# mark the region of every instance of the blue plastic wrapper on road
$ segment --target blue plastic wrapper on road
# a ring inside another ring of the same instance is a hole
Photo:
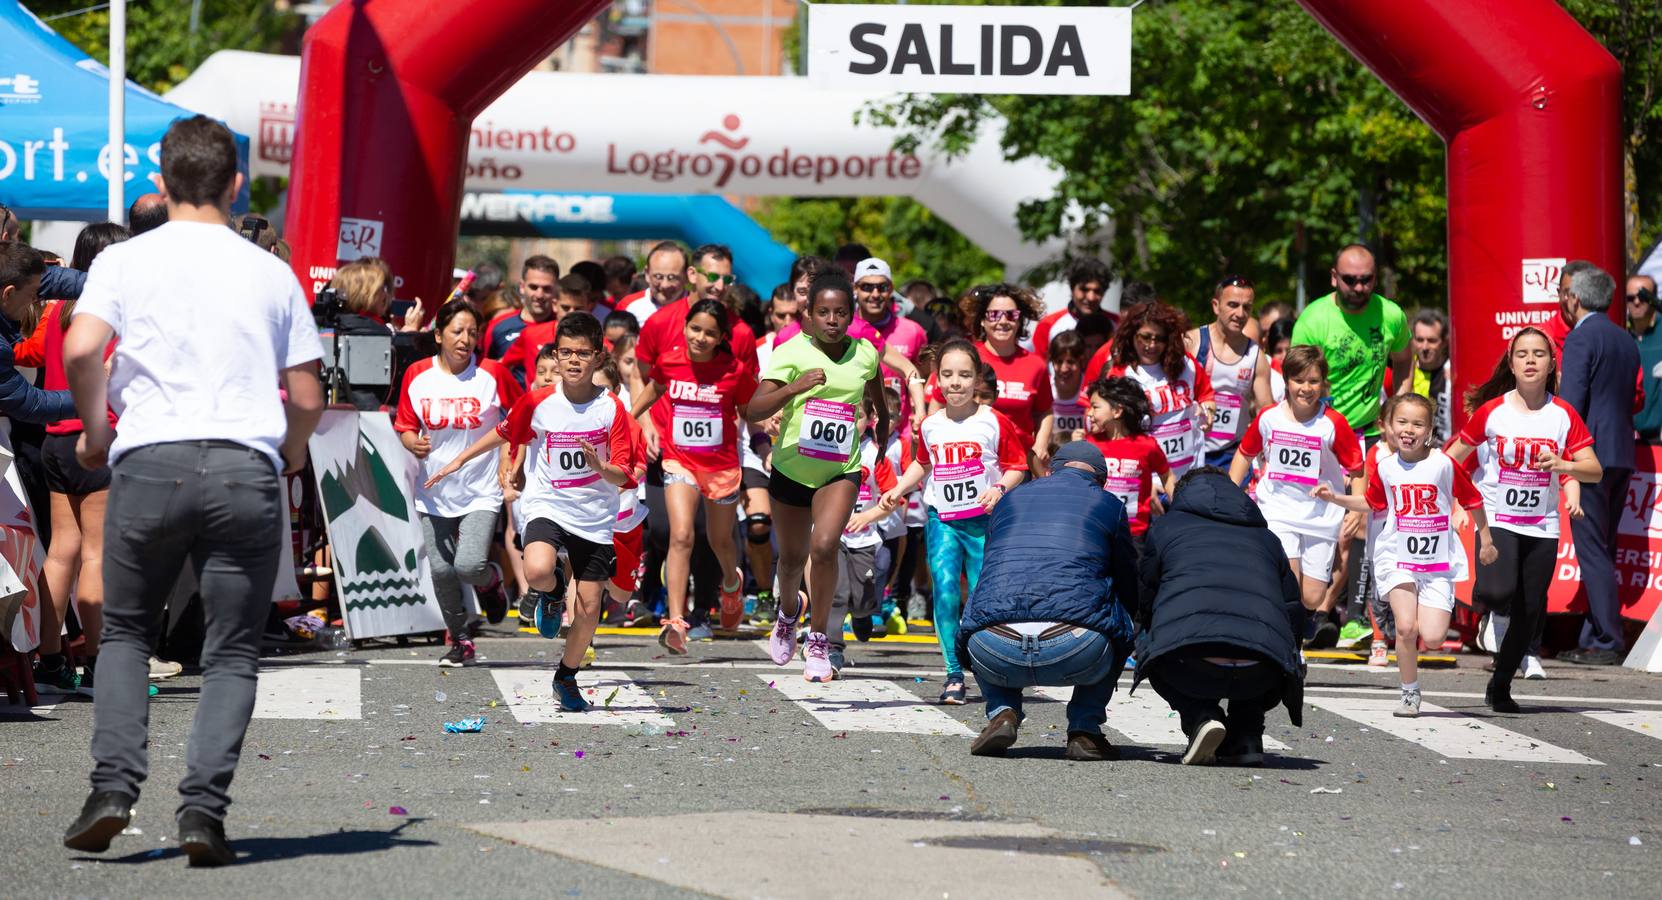
[[[455,722],[444,723],[443,729],[446,733],[473,733],[482,732],[485,722],[484,717],[475,717]]]

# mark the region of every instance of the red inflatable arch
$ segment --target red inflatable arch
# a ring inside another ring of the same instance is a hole
[[[1550,289],[1530,291],[1525,281],[1556,282],[1551,260],[1585,258],[1616,274],[1622,267],[1620,70],[1613,58],[1552,0],[1298,0],[1448,142],[1450,307],[1454,326],[1454,364],[1459,387],[1490,369],[1502,340],[1519,324],[1557,322]],[[371,252],[385,257],[407,282],[399,293],[435,302],[448,290],[471,120],[481,109],[607,4],[602,0],[497,0],[436,4],[419,0],[355,0],[339,4],[306,34],[288,227],[296,272],[309,287],[328,277],[339,260]],[[650,110],[619,110],[619,115],[651,114]]]

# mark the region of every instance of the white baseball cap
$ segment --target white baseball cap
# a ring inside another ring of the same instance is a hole
[[[869,277],[880,277],[891,282],[893,281],[889,264],[882,259],[871,257],[859,262],[855,267],[854,278],[856,282]]]

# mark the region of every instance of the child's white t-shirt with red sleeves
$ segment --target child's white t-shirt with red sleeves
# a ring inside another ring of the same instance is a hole
[[[602,389],[589,401],[575,405],[564,396],[562,384],[558,383],[530,392],[517,403],[497,431],[513,446],[529,446],[525,488],[520,502],[527,523],[539,518],[551,519],[567,533],[598,544],[610,544],[620,503],[620,487],[607,482],[589,465],[581,449],[584,441],[593,446],[601,458],[627,471],[629,479],[622,488],[634,486],[632,441],[627,412],[618,397]]]
[[[1335,541],[1344,517],[1344,508],[1309,496],[1317,485],[1326,483],[1337,495],[1345,492],[1345,475],[1363,470],[1364,460],[1360,442],[1344,418],[1324,403],[1319,413],[1308,421],[1295,420],[1288,403],[1283,402],[1260,412],[1242,437],[1239,451],[1259,460],[1255,499],[1272,530],[1292,532]]]
[[[1458,438],[1472,447],[1487,447],[1489,452],[1480,456],[1479,475],[1475,480],[1484,499],[1490,525],[1532,537],[1557,538],[1560,532],[1559,507],[1560,482],[1569,478],[1531,468],[1544,449],[1566,459],[1594,442],[1582,418],[1564,401],[1550,394],[1541,409],[1531,411],[1511,402],[1517,391],[1511,391],[1482,405],[1470,415]]]
[[[1183,371],[1173,378],[1160,366],[1114,366],[1108,370],[1107,377],[1128,377],[1142,387],[1150,403],[1150,433],[1165,455],[1174,474],[1180,477],[1200,461],[1204,450],[1204,435],[1201,429],[1200,404],[1215,399],[1209,376],[1193,357],[1186,354]]]
[[[984,406],[978,406],[975,412],[961,421],[954,421],[944,408],[928,416],[920,426],[921,450],[918,460],[929,470],[924,485],[924,501],[943,522],[986,515],[980,499],[1006,471],[1025,471],[1027,467],[1023,431],[1003,414]]]
[[[432,449],[421,463],[422,482],[501,423],[524,392],[503,365],[488,359],[469,364],[465,370],[453,375],[435,364],[437,357],[429,357],[412,364],[404,374],[393,425],[396,431],[428,434]],[[450,518],[500,508],[504,499],[498,475],[498,459],[494,453],[475,458],[450,477],[429,489],[418,486],[415,499],[419,509],[427,515]]]
[[[1408,464],[1397,453],[1386,453],[1368,465],[1365,497],[1371,509],[1382,519],[1372,548],[1375,572],[1397,571],[1460,581],[1466,574],[1465,552],[1452,525],[1454,506],[1469,509],[1481,507],[1484,501],[1464,469],[1441,450],[1432,449],[1424,460]]]
[[[643,524],[648,512],[643,500],[644,487],[642,483],[647,462],[647,453],[643,429],[636,420],[629,418],[627,422],[631,443],[631,464],[629,468],[637,483],[619,490],[619,508],[613,527],[614,533],[628,533]],[[626,398],[620,397],[620,401],[627,403]]]
[[[898,479],[886,455],[879,451],[874,440],[868,435],[863,436],[859,452],[861,465],[858,497],[854,513],[864,513],[880,502],[884,494],[896,486]],[[887,516],[858,531],[845,531],[841,538],[843,545],[851,549],[874,546],[885,541],[884,525],[899,512]]]

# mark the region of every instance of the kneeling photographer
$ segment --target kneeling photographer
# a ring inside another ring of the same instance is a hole
[[[337,352],[325,336],[325,364],[338,378],[328,378],[330,403],[350,403],[361,410],[373,411],[391,403],[390,394],[404,365],[421,353],[417,343],[424,311],[419,302],[411,304],[402,326],[396,329],[389,321],[393,299],[393,276],[386,262],[376,257],[365,257],[341,265],[327,288],[319,294],[312,310],[320,328],[344,339]],[[384,346],[372,338],[386,338],[390,342]]]

